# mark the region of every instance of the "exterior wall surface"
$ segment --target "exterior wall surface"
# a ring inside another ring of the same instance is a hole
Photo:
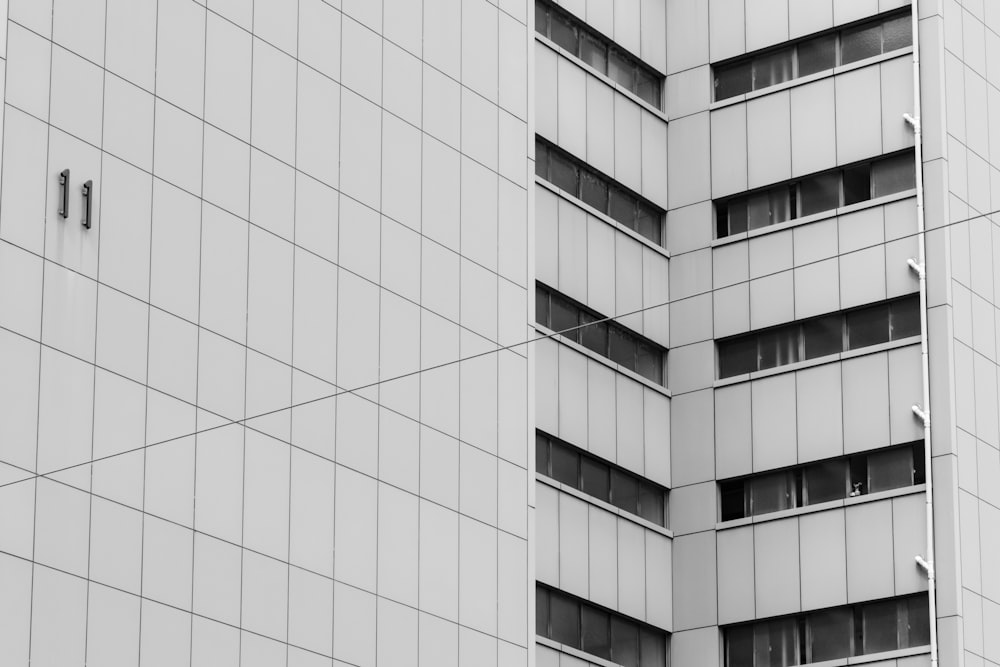
[[[0,653],[3,665],[106,666],[529,665],[533,600],[530,494],[531,350],[523,346],[498,349],[525,340],[531,300],[529,6],[522,0],[384,0],[13,0],[2,3],[3,171],[0,217]],[[84,229],[80,186],[89,179],[94,187],[92,228]],[[70,169],[68,216],[59,215],[63,169]]]

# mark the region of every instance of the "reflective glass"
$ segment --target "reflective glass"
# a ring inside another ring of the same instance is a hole
[[[838,314],[808,321],[802,324],[805,350],[805,358],[810,359],[838,353],[843,351],[842,329],[842,317]]]
[[[887,342],[889,338],[888,308],[886,304],[881,304],[874,306],[849,312],[846,317],[847,323],[848,349],[852,350]]]
[[[665,518],[664,495],[662,490],[648,484],[640,484],[639,495],[639,516],[653,523],[661,526],[665,526]]]
[[[662,108],[661,89],[661,82],[659,78],[641,69],[636,70],[637,85],[636,94],[642,99],[651,105],[657,108]]]
[[[787,221],[793,217],[793,213],[790,199],[791,189],[785,186],[768,191],[771,216],[770,224],[776,224]]]
[[[554,11],[550,16],[550,37],[552,41],[575,56],[578,55],[578,40],[576,27],[565,17]]]
[[[886,21],[883,25],[883,52],[888,52],[897,49],[906,47],[912,45],[912,19],[908,14]]]
[[[638,217],[636,230],[639,234],[657,244],[661,244],[662,216],[655,210],[639,201],[638,204]]]
[[[758,370],[757,341],[755,336],[748,336],[718,343],[719,371],[719,377],[724,378],[752,372]]]
[[[548,589],[536,588],[536,634],[545,637],[549,637],[550,635],[548,624],[549,620],[549,594]]]
[[[536,160],[535,164],[536,170],[536,175],[544,179],[549,180],[548,167],[549,169],[549,151],[547,147],[540,142],[536,141]]]
[[[882,28],[881,24],[870,24],[863,26],[843,31],[841,35],[841,64],[846,64],[881,54],[882,50],[882,43],[881,38]]]
[[[759,666],[765,665],[769,667],[786,667],[799,664],[798,637],[795,619],[783,619],[775,621],[759,623],[754,626],[754,642],[755,664]]]
[[[551,329],[572,340],[579,342],[580,330],[577,328],[579,324],[579,309],[558,297],[551,298]]]
[[[549,11],[543,5],[536,3],[535,7],[536,19],[536,32],[544,36],[548,36],[548,19]]]
[[[608,185],[605,180],[585,171],[581,173],[581,199],[586,203],[602,213],[608,212]]]
[[[550,601],[550,613],[551,639],[560,643],[575,647],[580,647],[580,604],[559,594],[551,594]]]
[[[799,44],[797,48],[798,56],[798,76],[803,77],[818,72],[834,68],[836,64],[836,36],[832,34],[809,40]]]
[[[814,612],[807,617],[806,631],[807,635],[807,662],[817,662],[847,657],[851,655],[851,649],[853,610],[849,608],[841,608],[826,611]]]
[[[742,518],[748,515],[748,509],[746,506],[746,500],[745,483],[741,480],[736,481],[720,483],[721,513],[721,521],[727,521]]]
[[[611,470],[611,501],[615,506],[637,515],[638,505],[638,482],[636,478],[616,470]]]
[[[581,463],[582,491],[594,497],[605,501],[609,501],[610,493],[609,467],[588,457],[582,457]]]
[[[754,75],[753,88],[756,90],[774,85],[790,80],[793,75],[793,49],[785,49],[755,58],[753,62],[753,71]]]
[[[603,74],[607,72],[607,49],[604,43],[587,34],[582,34],[580,40],[580,57],[586,63]]]
[[[915,165],[913,153],[907,152],[900,155],[872,163],[873,197],[879,197],[915,188]]]
[[[746,232],[748,229],[748,220],[747,201],[743,198],[739,198],[731,201],[725,206],[723,222],[725,223],[720,230],[720,237]]]
[[[607,356],[608,352],[608,326],[606,322],[601,322],[583,327],[580,331],[580,341],[582,345],[595,352],[603,356]],[[590,322],[594,322],[598,319],[586,313],[581,313],[581,323],[586,324]]]
[[[912,450],[909,446],[868,454],[868,492],[872,493],[909,486],[913,484],[913,469]]]
[[[865,605],[862,610],[863,625],[862,632],[862,654],[868,654],[899,649],[897,611],[897,603],[894,599],[890,601],[875,603]]]
[[[634,91],[635,87],[634,76],[635,67],[629,60],[619,53],[614,48],[610,48],[608,55],[608,75],[612,80],[621,85],[628,90]]]
[[[891,340],[898,340],[920,334],[920,302],[917,296],[894,302],[890,304],[890,321],[891,331],[890,336]]]
[[[727,667],[754,667],[754,628],[750,625],[727,629],[725,637],[726,663]]]
[[[639,661],[639,630],[636,624],[613,617],[610,623],[611,649],[609,658],[614,662],[629,667],[638,667]]]
[[[757,515],[797,507],[793,475],[787,471],[752,479],[750,483],[751,489],[751,502],[752,514]]]
[[[579,473],[580,467],[579,455],[574,451],[557,443],[553,442],[551,448],[551,460],[552,478],[560,482],[575,488],[579,488]]]
[[[550,327],[549,314],[549,294],[545,289],[536,284],[536,322],[546,327]]]
[[[609,352],[609,358],[613,361],[621,365],[630,370],[636,370],[636,342],[633,336],[616,326],[609,326],[610,339]]]
[[[610,217],[628,227],[633,229],[635,228],[636,208],[636,199],[628,193],[616,187],[612,186],[609,193],[610,201],[609,213]]]
[[[657,383],[662,384],[663,359],[662,352],[649,343],[637,341],[637,361],[636,372],[648,379]]]
[[[580,648],[589,653],[604,658],[610,658],[609,627],[609,615],[601,610],[586,606],[583,610],[582,616],[583,630],[582,644]]]
[[[840,176],[836,171],[804,179],[800,185],[799,197],[800,215],[803,216],[835,209],[840,205]]]
[[[715,100],[720,100],[749,92],[752,88],[752,62],[746,61],[732,65],[716,68],[714,81],[715,95]]]
[[[761,370],[789,364],[800,361],[799,348],[799,326],[791,326],[759,334],[758,338],[759,344],[759,364]]]
[[[869,164],[848,168],[843,171],[844,204],[848,205],[864,201],[871,199],[871,168]]]
[[[550,165],[549,170],[550,182],[573,196],[578,196],[579,178],[578,168],[570,161],[559,155],[552,153],[549,159]]]
[[[748,201],[748,226],[750,230],[758,229],[769,226],[773,224],[771,214],[771,198],[768,192],[763,192],[749,196]]]
[[[540,434],[536,434],[536,471],[550,477],[549,466],[549,440]]]
[[[848,493],[848,472],[846,459],[817,463],[806,467],[803,471],[803,505],[815,504],[846,498]]]
[[[930,643],[929,613],[927,597],[919,594],[906,600],[907,623],[906,644],[900,648],[923,646]]]
[[[639,667],[665,667],[667,664],[666,653],[666,644],[664,635],[645,628],[640,628],[640,654]]]

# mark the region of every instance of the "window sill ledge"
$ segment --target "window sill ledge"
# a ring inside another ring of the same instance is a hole
[[[712,248],[738,242],[816,222],[879,206],[883,206],[897,201],[914,197],[917,193],[916,188],[838,208],[793,219],[785,222],[715,239],[711,244]]]
[[[827,78],[907,55],[913,52],[912,45],[875,56],[787,81],[765,88],[738,95],[714,102],[708,106],[710,111],[745,102]]]
[[[570,194],[536,175],[535,184],[548,190],[569,203],[579,208],[590,215],[613,227],[620,232],[627,235],[668,259],[670,256],[666,249],[618,222],[606,214],[601,212]],[[665,236],[665,230],[661,233]]]
[[[884,491],[820,503],[737,519],[716,523],[716,530],[724,530],[794,517],[833,509],[842,508],[903,496],[911,495],[925,492],[926,484],[918,484]],[[848,665],[847,658],[842,660],[830,662],[829,665]],[[868,659],[872,656],[856,656],[854,660],[862,658]],[[816,664],[828,665],[827,661]]]
[[[713,384],[714,389],[773,376],[846,360],[921,343],[919,335],[893,341],[815,358],[764,370],[729,377],[717,380]]]
[[[628,512],[595,497],[589,495],[579,490],[536,472],[536,481],[544,484],[622,518],[638,525],[643,528],[650,530],[671,539],[673,538],[673,532],[669,529],[649,521],[637,515]]]
[[[598,665],[601,667],[623,667],[622,665],[593,655],[572,647],[560,643],[536,634],[536,643],[585,661],[594,665]]]
[[[535,322],[534,327],[537,332],[584,355],[641,384],[669,398],[673,397],[666,387],[644,377],[635,372],[621,366],[615,362],[594,352],[579,344]]]
[[[566,59],[586,73],[593,76],[610,88],[638,104],[644,109],[655,115],[664,122],[668,122],[668,118],[664,111],[644,100],[606,75],[597,70],[546,37],[535,31],[535,40]],[[665,76],[650,66],[661,78],[661,92],[665,87]]]
[[[898,659],[916,655],[929,654],[931,650],[929,646],[916,647],[896,650],[824,661],[807,663],[803,663],[801,667],[840,667],[850,665],[854,665],[867,664],[880,661]]]

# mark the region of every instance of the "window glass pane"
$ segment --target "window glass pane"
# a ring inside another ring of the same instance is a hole
[[[633,477],[616,470],[611,470],[611,502],[616,506],[637,515],[638,505],[638,481]]]
[[[876,306],[853,311],[847,314],[848,349],[852,350],[882,343],[889,341],[888,308],[884,303]]]
[[[755,664],[759,666],[764,665],[768,667],[785,667],[799,664],[798,637],[795,619],[783,619],[775,621],[759,623],[754,626],[754,642]]]
[[[571,304],[558,297],[551,298],[551,327],[553,331],[560,332],[569,339],[579,342],[580,331],[577,328],[579,324],[579,310]]]
[[[925,458],[924,445],[922,441],[918,441],[912,445],[914,469],[914,484],[922,484],[926,482],[925,469]]]
[[[844,204],[847,205],[869,200],[871,197],[871,190],[870,165],[867,164],[845,169],[843,173]]]
[[[642,99],[651,105],[657,108],[661,108],[662,101],[661,94],[661,83],[660,79],[652,74],[641,69],[636,69],[637,85],[636,94]]]
[[[791,508],[797,506],[795,497],[794,478],[790,472],[786,471],[756,478],[751,481],[751,502],[752,514],[756,515],[768,513]]]
[[[718,343],[719,367],[719,377],[724,378],[752,372],[758,370],[757,341],[755,336],[748,336],[732,340]]]
[[[582,616],[583,628],[583,638],[582,645],[577,645],[585,651],[594,655],[604,658],[610,658],[609,627],[609,617],[606,612],[587,606],[583,610]]]
[[[792,326],[763,333],[759,335],[759,362],[761,370],[794,363],[800,360],[799,353],[799,326]]]
[[[560,155],[552,153],[549,160],[550,183],[564,190],[573,196],[578,196],[578,190],[579,176],[577,166]]]
[[[839,206],[840,198],[840,177],[838,173],[834,172],[805,179],[800,183],[799,203],[801,208],[800,215],[804,216],[825,211],[833,210]]]
[[[753,71],[754,75],[753,88],[756,90],[787,81],[792,78],[792,56],[793,52],[790,48],[758,57],[753,60]]]
[[[746,232],[748,229],[748,216],[747,201],[743,198],[739,198],[731,201],[725,205],[722,214],[719,237]]]
[[[867,654],[898,649],[897,622],[897,603],[894,599],[890,601],[865,605],[862,610],[863,623],[862,634],[862,654]]]
[[[662,490],[649,484],[640,483],[639,496],[639,516],[653,523],[661,526],[665,526],[665,521],[664,494]]]
[[[909,15],[905,15],[886,21],[883,25],[883,52],[887,52],[904,47],[910,46],[912,42],[912,20]]]
[[[846,498],[848,493],[847,484],[847,460],[828,461],[810,465],[803,470],[803,505],[814,504]]]
[[[646,205],[638,201],[637,212],[638,210],[638,218],[636,231],[641,235],[657,244],[661,244],[662,217],[659,212]]]
[[[841,45],[842,51],[841,64],[846,64],[874,56],[879,55],[882,47],[881,40],[882,24],[868,25],[843,31],[841,38]]]
[[[802,324],[806,359],[810,359],[837,353],[843,351],[842,328],[842,317],[837,314],[808,321]]]
[[[741,480],[737,481],[725,482],[720,484],[721,506],[721,521],[727,521],[742,518],[748,515],[745,498],[744,481]]]
[[[763,192],[748,197],[748,226],[750,230],[762,228],[772,224],[771,209],[771,200],[768,192]]]
[[[552,442],[551,449],[551,462],[552,478],[574,488],[579,488],[579,455],[574,451],[556,442]]]
[[[841,608],[827,611],[815,612],[807,616],[807,662],[816,662],[847,657],[851,655],[850,647],[851,643],[853,612],[850,608]]]
[[[548,590],[540,588],[536,588],[536,634],[545,637],[550,637],[548,625],[549,615],[549,595]]]
[[[609,358],[617,363],[630,370],[636,370],[636,342],[634,337],[619,327],[615,326],[609,326],[610,342],[609,348],[610,353]]]
[[[740,627],[731,628],[726,631],[726,667],[754,667],[754,637],[753,626],[748,625]]]
[[[871,493],[913,485],[913,472],[912,449],[908,447],[904,447],[868,454],[868,492]]]
[[[536,17],[536,32],[544,36],[548,36],[548,16],[549,12],[547,8],[537,2],[535,5]]]
[[[890,321],[891,329],[890,336],[892,340],[897,340],[920,334],[920,302],[918,297],[913,297],[890,303]]]
[[[636,224],[636,198],[618,188],[612,186],[609,193],[610,199],[610,206],[609,213],[610,217],[633,230]]]
[[[549,476],[549,450],[548,439],[540,434],[536,434],[536,472]]]
[[[901,648],[929,645],[930,639],[928,600],[925,596],[916,596],[906,600],[907,616],[907,622],[906,645]]]
[[[776,224],[792,219],[793,215],[790,196],[791,190],[788,186],[783,186],[772,190],[768,192],[771,215],[771,219],[770,224]]]
[[[549,180],[549,176],[548,172],[549,166],[549,151],[546,145],[536,140],[536,160],[535,164],[536,168],[536,175],[546,180]]]
[[[879,197],[915,188],[915,166],[913,153],[904,153],[897,156],[872,163],[873,197]]]
[[[716,68],[714,81],[715,95],[715,100],[721,100],[748,92],[752,89],[752,66],[750,62],[743,62],[732,65]]]
[[[581,329],[581,343],[589,349],[603,356],[607,356],[608,352],[608,327],[607,322],[602,322],[595,324],[591,324]],[[586,313],[581,313],[581,323],[596,322],[598,318],[596,318]]]
[[[550,625],[552,630],[551,638],[555,641],[575,647],[580,647],[580,607],[578,603],[559,594],[551,594],[550,601]]]
[[[588,457],[581,457],[582,491],[594,497],[605,501],[609,500],[610,495],[609,466]]]
[[[583,61],[590,65],[603,74],[607,72],[607,49],[604,43],[589,35],[582,34],[580,40],[580,56]]]
[[[590,173],[581,172],[581,199],[586,203],[603,213],[608,212],[608,185],[604,180]]]
[[[536,322],[546,327],[550,328],[549,311],[549,294],[545,289],[536,284]]]
[[[552,12],[551,16],[550,31],[550,37],[552,41],[575,56],[578,55],[577,34],[576,27],[565,17],[556,12]]]
[[[629,60],[619,53],[614,48],[610,48],[608,56],[608,76],[614,81],[629,90],[633,92],[635,88],[634,75],[635,67]]]
[[[821,71],[832,69],[836,64],[836,36],[832,34],[809,40],[798,45],[798,76],[801,77]]]
[[[667,662],[666,657],[666,644],[664,635],[648,629],[642,628],[640,631],[640,656],[639,667],[666,667]]]
[[[637,667],[639,663],[639,629],[635,623],[612,617],[610,625],[611,637],[611,654],[609,658],[614,662],[629,667]]]
[[[639,374],[648,379],[662,385],[662,373],[663,367],[662,352],[651,344],[640,341],[637,344],[637,365],[636,370]]]

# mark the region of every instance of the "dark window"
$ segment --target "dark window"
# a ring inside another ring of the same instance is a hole
[[[843,348],[843,318],[838,314],[809,320],[803,323],[803,334],[806,359],[811,359],[841,352]]]
[[[628,667],[667,667],[667,633],[611,611],[606,610],[553,589],[537,586],[536,597],[539,601],[536,606],[537,612],[536,632],[541,635],[606,660]],[[557,620],[558,613],[565,613],[565,617]],[[547,623],[540,620],[544,611]]]
[[[788,46],[747,55],[714,68],[715,100],[721,100],[768,87],[790,80],[909,46],[912,40],[910,14],[895,13],[866,23],[804,39]]]
[[[847,314],[847,325],[848,349],[852,350],[879,344],[889,341],[890,337],[888,304],[884,303],[851,311]]]
[[[662,244],[662,227],[663,211],[656,206],[618,184],[613,180],[577,160],[561,149],[536,136],[536,175],[548,181],[568,194],[578,199],[658,245]]]
[[[663,384],[664,348],[641,337],[623,326],[585,308],[540,283],[536,283],[536,321],[571,340],[658,384]]]
[[[851,605],[816,611],[783,618],[763,620],[723,629],[725,644],[725,667],[768,667],[798,665],[927,645],[929,641],[929,619],[926,594],[919,594],[881,601]]]
[[[757,339],[753,337],[743,337],[718,342],[719,364],[719,376],[722,378],[749,373],[758,370]]]
[[[624,51],[610,40],[546,0],[536,0],[536,32],[548,38],[571,54],[611,79],[655,108],[662,109],[661,93],[663,76],[645,64],[638,58]]]
[[[615,466],[569,444],[536,431],[536,471],[546,476],[663,527],[667,527],[667,489]]]
[[[923,443],[919,441],[911,443],[833,459],[829,459],[773,472],[760,473],[748,477],[719,481],[720,520],[728,521],[867,494],[924,483],[924,456]]]
[[[909,190],[915,187],[915,165],[912,151],[904,152],[883,158],[805,177],[793,182],[718,201],[717,205],[717,234],[718,238],[766,227],[801,217],[833,210],[845,206]]]

